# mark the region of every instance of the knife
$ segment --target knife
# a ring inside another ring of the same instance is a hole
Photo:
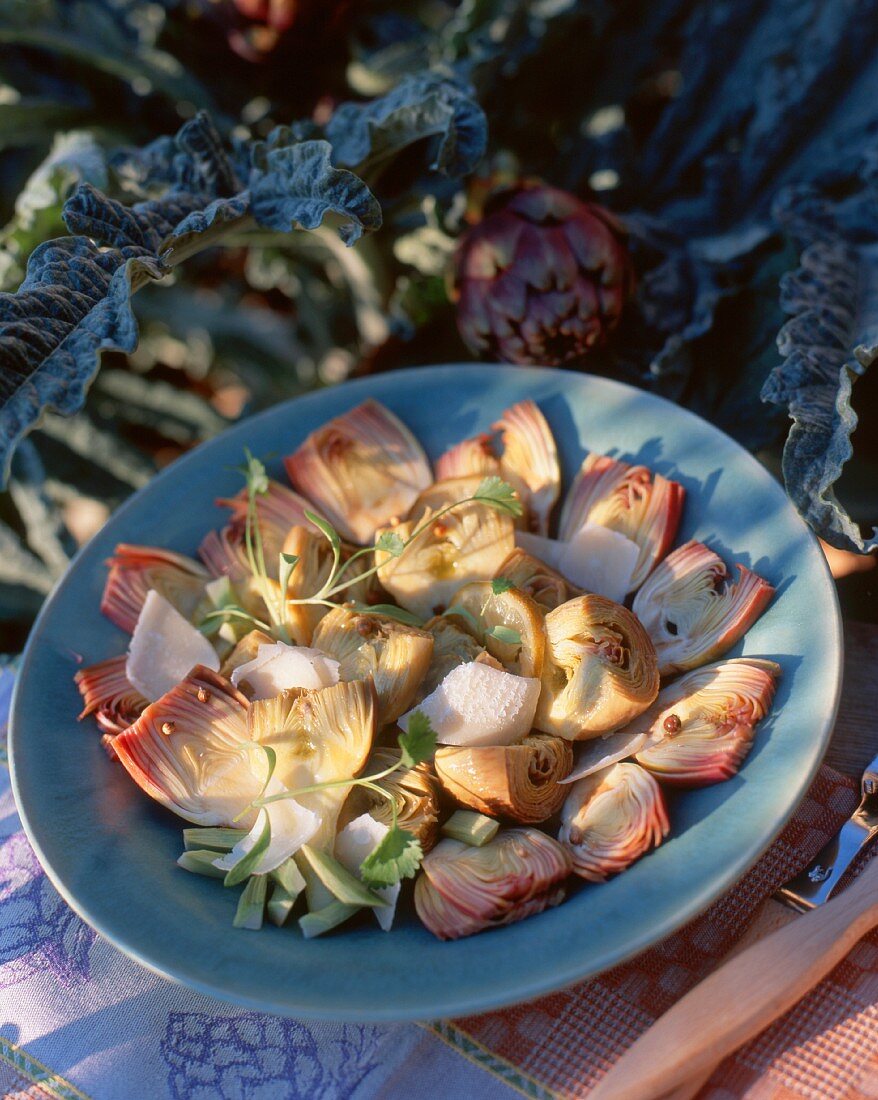
[[[682,998],[634,1043],[589,1095],[592,1100],[688,1100],[698,1092],[722,1060],[788,1010],[840,962],[864,934],[878,924],[878,858],[873,859],[851,886],[834,898],[837,886],[859,853],[878,835],[878,756],[862,774],[860,804],[842,828],[807,867],[774,893],[729,959]]]

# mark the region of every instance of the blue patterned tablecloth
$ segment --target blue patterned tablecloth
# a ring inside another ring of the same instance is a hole
[[[89,1098],[93,1100],[260,1100],[366,1098],[476,1097],[480,1100],[510,1100],[519,1094],[495,1075],[448,1046],[434,1031],[415,1025],[337,1025],[313,1023],[242,1010],[164,980],[122,955],[74,914],[46,878],[22,830],[10,789],[8,770],[2,766],[0,778],[0,1095],[30,1100]],[[13,675],[8,667],[0,669],[0,726],[4,732]]]

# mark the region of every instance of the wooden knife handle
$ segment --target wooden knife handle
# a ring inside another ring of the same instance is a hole
[[[701,982],[645,1032],[591,1093],[590,1100],[659,1100],[693,1080],[699,1085],[718,1063],[784,1013],[823,978],[878,921],[878,859],[873,860],[851,886],[835,898],[777,930],[727,962]]]

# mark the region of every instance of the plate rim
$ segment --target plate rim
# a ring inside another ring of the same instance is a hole
[[[366,1023],[417,1022],[483,1013],[525,1003],[593,978],[625,962],[679,930],[735,886],[769,848],[791,820],[819,771],[835,726],[842,691],[844,646],[843,623],[837,589],[817,537],[794,507],[780,482],[743,446],[712,422],[664,397],[611,378],[548,367],[520,367],[509,364],[460,362],[408,367],[347,380],[339,384],[288,398],[237,422],[180,456],[130,495],[111,515],[109,523],[137,508],[143,492],[200,457],[202,451],[222,437],[250,433],[259,422],[277,415],[279,410],[324,399],[326,393],[368,389],[370,382],[428,374],[432,376],[483,369],[557,380],[562,387],[568,380],[595,385],[662,404],[720,436],[749,463],[753,474],[782,494],[788,509],[818,557],[831,595],[833,618],[832,639],[824,639],[827,653],[834,663],[832,703],[825,710],[820,736],[813,739],[812,757],[776,823],[745,851],[732,873],[718,874],[691,898],[685,910],[676,912],[674,918],[606,953],[598,966],[570,967],[562,974],[557,966],[550,968],[545,977],[523,985],[516,991],[491,995],[488,982],[478,997],[468,995],[464,1004],[452,994],[436,1001],[436,1012],[428,1016],[410,1007],[372,1006],[367,1014],[314,1003],[303,1006],[278,997],[271,1001],[234,990],[221,983],[215,984],[189,972],[185,965],[166,966],[156,963],[115,930],[109,931],[102,920],[73,894],[42,849],[19,788],[16,765],[20,701],[30,665],[54,603],[74,566],[86,555],[100,531],[80,547],[47,596],[28,635],[12,691],[7,746],[11,788],[23,830],[49,880],[70,908],[106,941],[153,974],[225,1002],[260,1011],[307,1020]]]

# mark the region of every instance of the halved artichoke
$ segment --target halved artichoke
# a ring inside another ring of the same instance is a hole
[[[456,593],[452,607],[446,612],[461,626],[471,632],[477,641],[509,671],[524,677],[540,677],[544,662],[546,643],[543,613],[538,604],[526,594],[513,587],[495,594],[490,581],[480,581],[467,584]],[[518,637],[518,641],[504,640],[503,631],[510,631]]]
[[[641,550],[631,580],[631,591],[636,590],[670,549],[680,520],[685,493],[681,485],[652,472],[645,466],[631,466],[613,458],[592,453],[586,457],[565,499],[560,522],[560,539],[570,541],[587,522],[607,527],[636,542]]]
[[[534,724],[538,730],[573,740],[587,739],[618,729],[645,711],[656,698],[659,688],[659,672],[654,648],[642,625],[632,613],[620,605],[599,596],[587,594],[571,600],[548,613],[545,622],[548,643],[542,677],[542,690]]]
[[[112,744],[118,758],[137,784],[151,797],[186,820],[201,825],[231,826],[239,814],[244,814],[242,827],[250,827],[257,813],[247,807],[260,796],[266,780],[267,756],[248,736],[248,700],[227,681],[213,671],[197,665],[181,683],[148,707],[128,729],[114,737]]]
[[[660,844],[669,831],[666,803],[660,787],[648,771],[633,763],[616,763],[573,784],[561,811],[562,821],[558,839],[571,854],[575,873],[592,882],[604,882],[609,875],[623,871],[647,851]]]
[[[378,728],[393,722],[412,705],[430,664],[433,651],[433,636],[425,631],[376,614],[355,612],[345,608],[333,608],[318,623],[313,635],[313,646],[340,662],[339,676],[342,681],[360,681],[372,676],[377,696],[377,716]]]
[[[498,568],[495,577],[508,579],[514,587],[527,595],[543,607],[551,610],[582,593],[561,574],[536,557],[520,547],[516,547]]]
[[[662,690],[653,706],[631,725],[631,732],[645,734],[645,742],[635,754],[635,759],[664,782],[683,787],[702,786],[726,780],[735,774],[752,747],[756,725],[766,716],[773,698],[781,667],[773,661],[754,658],[728,659],[688,673]]]
[[[416,911],[427,928],[441,940],[455,939],[526,918],[562,901],[565,894],[563,883],[571,871],[572,861],[566,849],[536,828],[523,827],[500,831],[494,839],[481,847],[473,847],[451,839],[444,839],[425,857],[414,891]]]
[[[278,556],[290,528],[295,525],[309,525],[305,515],[306,509],[316,513],[320,511],[290,488],[274,480],[269,480],[267,492],[256,496],[255,503],[257,525],[262,540],[265,564],[269,576],[276,579],[278,575]],[[247,490],[242,490],[233,497],[218,499],[216,503],[232,510],[228,525],[220,531],[210,531],[199,546],[199,555],[213,576],[227,576],[234,582],[241,581],[251,574],[245,548],[245,536],[248,508]]]
[[[394,799],[398,824],[416,836],[426,853],[437,843],[439,832],[439,784],[426,763],[412,768],[395,772],[375,782]],[[339,817],[339,829],[366,812],[389,827],[393,822],[393,813],[390,801],[371,790],[359,786],[352,789]],[[374,750],[365,769],[370,775],[399,765],[401,753],[398,749],[381,747]]]
[[[133,687],[126,675],[126,655],[122,654],[76,671],[74,679],[83,699],[84,707],[79,716],[80,721],[92,713],[103,732],[112,736],[120,733],[134,722],[148,704],[148,700]]]
[[[405,516],[421,491],[432,483],[432,475],[423,449],[409,430],[392,412],[376,401],[369,400],[311,433],[295,453],[284,460],[292,484],[309,498],[345,539],[361,545],[370,543],[376,531],[396,517]]]
[[[676,549],[655,570],[635,597],[633,609],[652,639],[658,657],[660,673],[665,676],[696,667],[718,657],[737,641],[758,618],[773,596],[774,588],[760,577],[741,565],[736,565],[740,575],[736,583],[730,582],[727,567],[720,557],[703,544],[693,540]]]
[[[416,695],[416,702],[431,694],[451,670],[461,664],[477,660],[485,651],[472,635],[445,616],[436,616],[425,623],[424,628],[433,638],[433,651],[428,669]]]
[[[406,541],[421,525],[425,527],[398,557],[383,551],[376,551],[375,558],[380,582],[398,604],[424,620],[443,611],[452,603],[457,592],[468,582],[492,576],[514,547],[513,523],[510,517],[476,501],[471,501],[443,515],[434,523],[430,522],[433,512],[429,508],[422,517],[405,521],[389,529]]]
[[[548,535],[550,514],[560,494],[561,477],[555,440],[543,414],[532,400],[526,399],[507,409],[493,426],[494,430],[501,432],[502,452],[500,463],[501,476],[515,487],[524,506],[528,529],[543,535]]]
[[[453,446],[438,459],[435,465],[436,482],[470,476],[483,477],[500,474],[500,461],[493,452],[490,434],[484,433],[478,436],[465,440]]]
[[[492,816],[500,815],[528,825],[544,821],[559,809],[569,789],[559,783],[569,772],[574,759],[569,742],[543,734],[532,734],[518,744],[507,746],[490,746],[470,748],[448,746],[437,750],[434,761],[436,773],[444,789],[460,804]]]
[[[187,619],[191,620],[203,602],[205,585],[210,579],[210,575],[202,565],[187,556],[163,549],[122,543],[116,546],[114,554],[107,562],[110,567],[100,606],[102,613],[119,628],[129,633],[133,632],[149,590],[156,590]]]

